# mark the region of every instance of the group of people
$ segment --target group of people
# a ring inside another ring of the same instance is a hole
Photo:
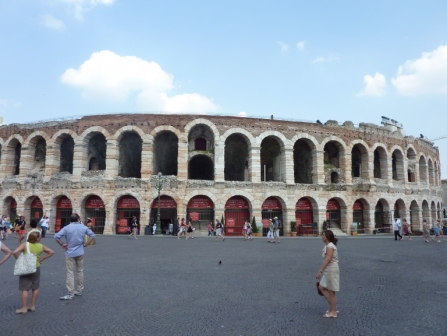
[[[41,219],[41,229],[37,228],[38,224],[37,220],[33,219],[30,222],[31,229],[28,233],[22,232],[22,226],[17,234],[22,236],[22,240],[26,235],[26,242],[22,243],[20,238],[18,248],[12,252],[5,244],[0,241],[0,250],[6,255],[0,261],[0,265],[4,263],[12,255],[17,259],[23,254],[32,253],[36,259],[36,272],[19,276],[19,291],[21,291],[21,307],[14,312],[17,314],[23,314],[36,311],[36,303],[39,293],[41,263],[53,255],[54,251],[41,243],[41,238],[43,238],[46,230],[45,220],[49,218],[45,216],[43,223]],[[69,293],[59,298],[63,300],[70,300],[77,296],[81,296],[84,288],[83,283],[83,263],[84,247],[85,247],[95,242],[95,235],[91,229],[82,223],[78,214],[74,213],[70,216],[70,224],[62,228],[54,237],[56,241],[62,248],[65,252],[66,258],[66,285]],[[75,269],[77,276],[77,286],[75,291],[75,284],[74,275]],[[28,301],[29,291],[31,291],[31,301],[28,306]],[[20,225],[23,226],[24,219],[19,217]],[[65,243],[60,239],[65,238]]]
[[[25,236],[25,230],[27,222],[26,223],[25,217],[19,214],[12,222],[9,216],[3,215],[0,219],[0,239],[3,240],[8,239],[8,236],[14,232],[15,236],[18,240],[18,244],[20,245]],[[44,238],[47,230],[49,229],[49,219],[45,213],[39,222],[41,228],[40,233],[41,231],[41,237]],[[37,220],[36,225],[37,227]]]
[[[426,243],[428,243],[430,239],[437,242],[441,242],[441,235],[442,237],[442,241],[446,241],[444,238],[444,234],[443,230],[445,226],[442,220],[438,218],[434,224],[433,223],[433,228],[434,236],[431,236],[430,226],[424,218],[423,223],[423,232],[424,238]],[[411,225],[404,218],[402,224],[399,219],[395,218],[393,225],[395,240],[404,240],[405,235],[409,236],[409,240],[412,240],[412,234]]]

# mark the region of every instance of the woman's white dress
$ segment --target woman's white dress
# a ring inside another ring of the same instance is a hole
[[[332,243],[328,243],[323,249],[323,255],[322,253],[323,260],[326,256],[326,250],[329,248],[333,249],[333,255],[331,261],[323,272],[320,282],[321,286],[329,290],[335,291],[339,291],[339,275],[338,254],[337,247]]]

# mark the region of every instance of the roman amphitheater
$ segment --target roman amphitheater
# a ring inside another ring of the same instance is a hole
[[[411,223],[414,231],[421,231],[422,219],[431,222],[441,215],[442,203],[439,151],[428,140],[406,135],[402,128],[391,123],[379,126],[375,124],[329,121],[324,124],[271,119],[199,115],[137,114],[112,114],[26,124],[0,125],[1,166],[0,171],[2,211],[13,219],[21,213],[28,221],[45,213],[50,217],[51,229],[57,231],[67,223],[70,213],[78,212],[82,218],[92,217],[96,233],[125,234],[131,216],[139,216],[141,228],[155,220],[160,205],[162,230],[165,234],[168,223],[178,216],[191,219],[198,232],[206,234],[208,222],[214,218],[224,218],[227,235],[240,235],[244,218],[254,219],[259,227],[266,227],[268,218],[279,217],[283,224],[283,235],[289,234],[293,222],[299,235],[306,234],[313,228],[323,229],[323,225],[348,234],[357,227],[357,233],[370,233],[376,229],[388,231],[394,217],[406,218]]]

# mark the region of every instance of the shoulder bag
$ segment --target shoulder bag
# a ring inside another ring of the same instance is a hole
[[[25,254],[21,253],[17,260],[16,261],[14,269],[14,275],[20,276],[35,273],[36,271],[36,256],[35,254],[30,252],[29,248],[29,244],[27,241],[26,245],[27,253]]]

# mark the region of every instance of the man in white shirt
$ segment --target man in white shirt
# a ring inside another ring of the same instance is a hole
[[[401,226],[400,219],[396,218],[395,217],[395,221],[393,225],[394,232],[395,238],[395,240],[399,240],[397,238],[398,236],[400,241],[402,238],[401,233],[400,235],[400,230]]]
[[[45,214],[40,221],[40,225],[42,229],[42,233],[41,237],[44,238],[45,238],[45,234],[49,227],[49,219],[47,215]]]

